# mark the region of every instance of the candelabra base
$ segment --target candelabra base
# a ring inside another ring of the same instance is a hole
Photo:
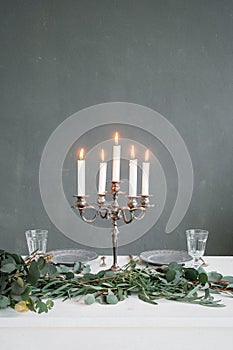
[[[113,264],[110,269],[106,270],[108,271],[115,272],[113,273],[120,272],[122,270],[119,266],[118,264]]]

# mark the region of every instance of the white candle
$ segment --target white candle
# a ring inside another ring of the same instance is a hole
[[[131,148],[131,158],[129,162],[129,197],[135,197],[137,194],[137,159],[135,159],[135,150],[133,145]]]
[[[142,195],[149,195],[149,171],[150,167],[149,158],[149,150],[147,150],[145,154],[145,162],[143,162],[142,169]]]
[[[83,159],[84,155],[84,149],[81,149],[80,151],[79,158],[77,161],[77,192],[78,196],[85,196],[85,160]]]
[[[113,147],[113,159],[112,176],[112,181],[116,181],[116,182],[120,181],[120,161],[121,151],[121,147],[122,146],[118,145],[118,132],[116,132],[115,137],[115,144]]]
[[[99,183],[98,194],[105,194],[106,182],[107,167],[107,163],[105,162],[104,161],[104,151],[102,148],[101,153],[101,160],[99,170]]]

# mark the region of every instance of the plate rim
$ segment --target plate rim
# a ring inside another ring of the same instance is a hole
[[[64,261],[60,262],[53,261],[56,257],[55,254],[59,252],[64,252],[64,256],[65,254],[69,254],[69,252],[75,252],[77,253],[79,251],[90,253],[90,252],[93,253],[93,257],[88,259],[89,260],[81,261],[80,262],[84,262],[85,263],[94,260],[98,258],[98,255],[95,251],[83,249],[67,248],[69,249],[57,249],[51,250],[48,252],[46,253],[49,254],[54,255],[52,261],[52,263],[53,262],[58,265],[60,264],[72,266],[77,262],[79,262],[80,261],[77,260],[73,262],[68,262]]]
[[[152,255],[154,252],[173,252],[182,253],[180,252],[187,254],[187,258],[188,257],[190,258],[184,261],[176,262],[180,264],[186,264],[184,263],[188,262],[192,260],[192,257],[187,253],[189,252],[183,249],[182,250],[172,249],[156,249],[154,250],[150,250],[144,251],[139,254],[140,259],[144,262],[154,265],[167,265],[170,263],[158,262],[153,262],[149,260],[145,257],[143,257],[144,252],[145,253],[149,254],[151,251]]]

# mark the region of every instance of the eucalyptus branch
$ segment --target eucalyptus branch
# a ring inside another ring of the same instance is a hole
[[[53,300],[44,300],[48,298],[54,299],[61,298],[65,300],[84,296],[84,300],[87,305],[96,302],[103,304],[115,304],[134,294],[141,300],[156,305],[159,298],[176,301],[197,304],[204,306],[219,307],[224,305],[218,300],[214,299],[213,294],[220,294],[226,296],[233,297],[233,276],[223,276],[219,273],[215,272],[208,273],[203,269],[186,268],[176,263],[172,263],[156,270],[149,267],[141,266],[134,260],[125,265],[119,273],[101,270],[96,274],[91,273],[90,267],[82,263],[76,263],[73,269],[66,266],[55,266],[48,261],[48,257],[40,256],[35,252],[25,260],[19,255],[6,252],[0,249],[0,310],[9,307],[21,312],[30,310],[38,313],[47,312],[53,307]]]

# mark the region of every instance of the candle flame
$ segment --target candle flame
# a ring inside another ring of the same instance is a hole
[[[82,148],[79,153],[79,159],[82,160],[83,160],[84,156],[84,149]]]
[[[145,162],[148,162],[149,160],[149,149],[147,149],[145,153]]]
[[[131,159],[135,159],[135,148],[133,144],[131,147],[131,149],[130,153]]]
[[[115,134],[115,138],[114,136],[115,140],[115,145],[118,145],[119,135],[117,131]]]
[[[104,149],[101,149],[101,161],[104,162],[105,158],[105,156]]]

